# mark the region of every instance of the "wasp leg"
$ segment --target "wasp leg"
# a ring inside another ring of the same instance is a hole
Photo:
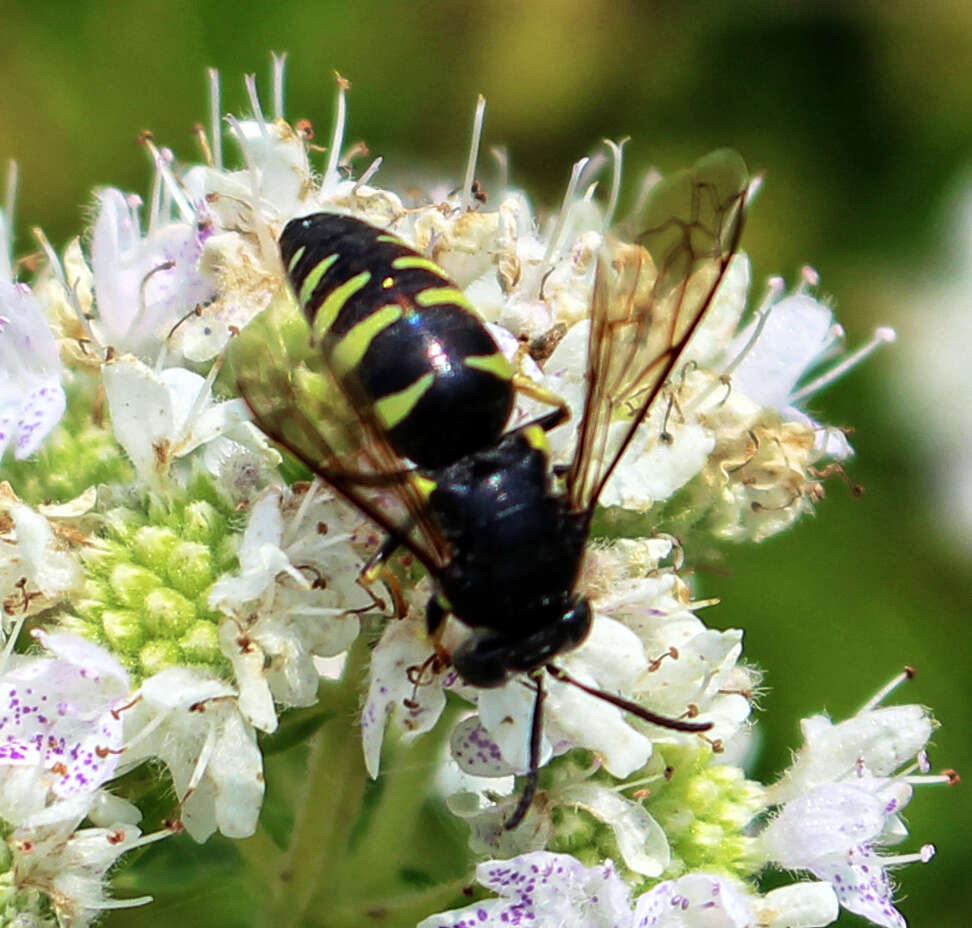
[[[515,390],[549,406],[557,407],[555,412],[563,417],[558,419],[550,426],[543,426],[545,431],[568,420],[570,413],[569,408],[563,398],[554,392],[523,373],[523,361],[529,354],[529,345],[525,342],[521,342],[512,360],[514,371],[512,377],[512,383]],[[546,417],[541,417],[536,424],[541,424]]]
[[[385,604],[374,592],[372,588],[379,581],[385,586],[392,598],[396,618],[403,618],[407,611],[399,580],[387,566],[386,561],[401,545],[400,536],[389,535],[366,563],[357,577],[358,584],[365,590],[372,599],[372,606],[384,610]]]
[[[553,391],[545,387],[523,373],[515,372],[512,378],[514,389],[534,399],[547,405],[556,407],[564,418],[560,421],[566,421],[570,414],[569,408],[563,398]]]
[[[542,671],[530,674],[536,686],[536,694],[531,725],[529,767],[524,788],[516,807],[510,817],[504,824],[505,830],[512,830],[518,826],[532,805],[538,783],[540,755],[542,735],[543,708],[546,692],[543,685]]]

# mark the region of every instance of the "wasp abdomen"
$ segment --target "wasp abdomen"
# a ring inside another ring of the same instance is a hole
[[[393,236],[352,217],[320,213],[290,221],[280,238],[281,254],[294,290],[332,370],[354,396],[364,396],[396,452],[427,468],[440,467],[499,440],[513,405],[512,369],[460,289],[433,263]]]

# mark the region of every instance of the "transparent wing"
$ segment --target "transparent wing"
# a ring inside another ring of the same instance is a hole
[[[391,450],[373,416],[371,406],[364,397],[355,398],[337,383],[324,362],[321,351],[311,344],[310,328],[292,298],[278,300],[233,339],[228,358],[229,375],[252,412],[256,425],[272,440],[286,449],[414,554],[431,571],[443,566],[449,559],[447,544],[423,503],[419,474]]]
[[[749,181],[746,167],[739,154],[724,148],[705,156],[690,169],[665,179],[653,187],[634,220],[635,230],[626,243],[610,240],[599,257],[592,299],[587,368],[587,392],[576,452],[567,474],[568,495],[574,512],[592,508],[638,427],[659,395],[705,313],[738,245]]]

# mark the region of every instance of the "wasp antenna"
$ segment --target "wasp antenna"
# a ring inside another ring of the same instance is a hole
[[[713,727],[713,722],[690,722],[657,714],[631,701],[602,690],[584,684],[555,665],[547,664],[545,669],[558,681],[570,684],[591,695],[615,706],[649,723],[672,730],[696,733],[710,731]]]
[[[510,817],[504,824],[505,830],[513,830],[520,824],[532,804],[537,789],[542,733],[542,716],[546,693],[540,673],[532,676],[536,686],[536,695],[531,725],[529,769],[523,791],[515,809]]]

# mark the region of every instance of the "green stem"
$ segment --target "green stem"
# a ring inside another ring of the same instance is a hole
[[[418,824],[442,747],[452,728],[451,719],[454,714],[447,708],[433,729],[411,745],[398,744],[388,745],[391,762],[382,771],[384,783],[380,801],[371,818],[371,826],[358,842],[347,864],[347,879],[343,885],[354,885],[357,898],[369,898],[400,887],[399,869],[414,853],[413,839],[416,835]]]
[[[360,637],[349,653],[343,677],[339,683],[322,687],[322,697],[335,713],[311,739],[304,789],[296,802],[294,824],[288,847],[278,858],[276,874],[262,923],[267,928],[295,928],[306,923],[308,908],[315,894],[333,889],[340,863],[347,856],[349,832],[358,814],[366,774],[357,720],[360,679],[369,656],[367,645]]]
[[[468,903],[468,899],[462,902],[463,891],[470,885],[470,876],[439,884],[426,890],[405,893],[371,900],[367,902],[344,903],[312,911],[303,924],[303,928],[361,928],[366,925],[384,925],[402,928],[413,925],[433,913]]]

